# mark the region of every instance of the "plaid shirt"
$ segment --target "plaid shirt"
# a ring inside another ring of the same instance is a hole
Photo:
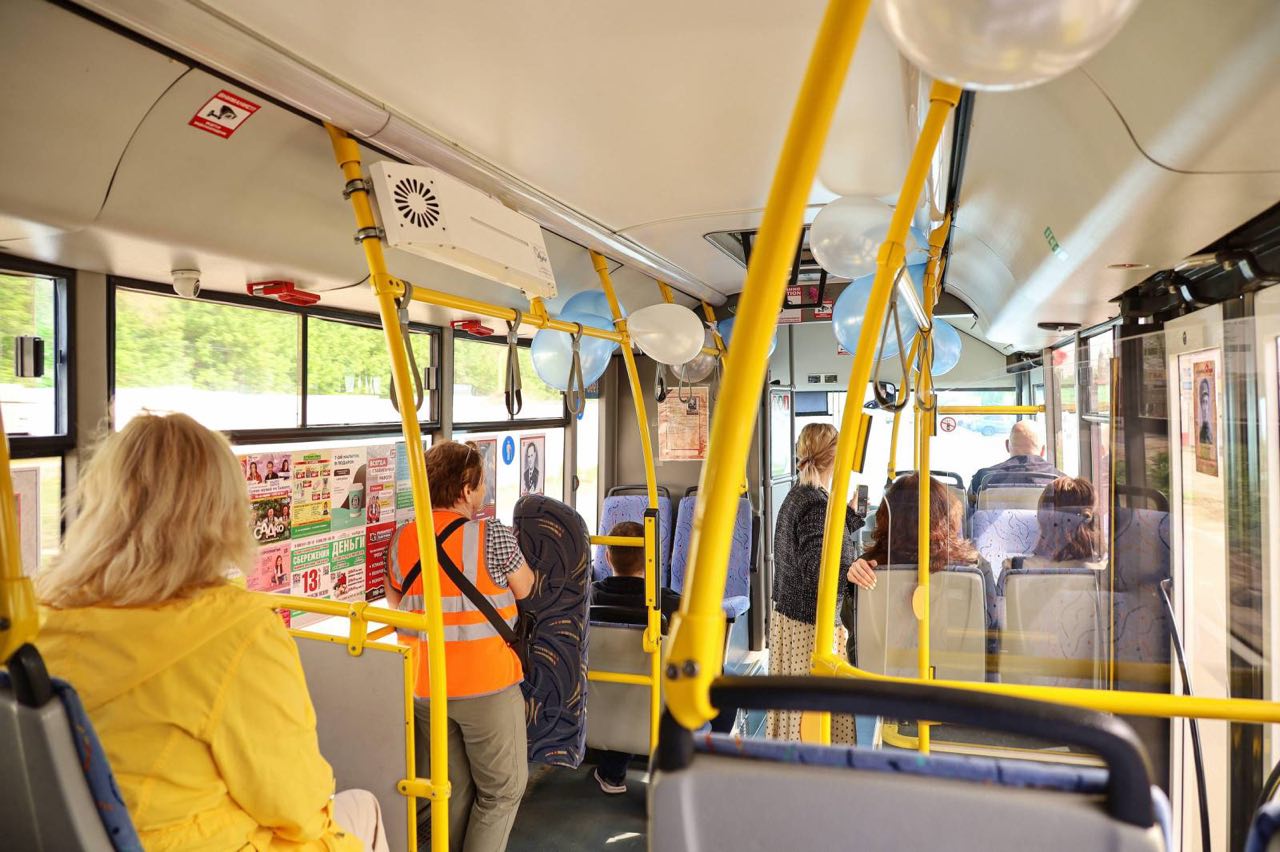
[[[494,518],[486,520],[485,550],[486,564],[492,581],[501,588],[508,588],[507,576],[515,572],[525,561],[519,547],[513,530]]]

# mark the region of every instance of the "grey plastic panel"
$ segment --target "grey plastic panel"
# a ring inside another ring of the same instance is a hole
[[[978,510],[991,509],[1036,509],[1044,486],[993,486],[979,490],[977,506]]]
[[[1090,575],[1021,573],[1014,572],[1005,577],[1005,622],[1001,642],[1002,653],[1001,680],[1010,683],[1096,688],[1102,685],[1104,600],[1098,591],[1095,577]]]
[[[350,656],[345,643],[307,637],[294,633],[316,715],[320,750],[335,772],[336,790],[363,789],[374,793],[380,803],[389,846],[393,849],[407,849],[409,820],[405,797],[398,792],[395,785],[406,776],[407,738],[413,715],[406,719],[405,704],[406,672],[403,655],[408,649],[380,643],[367,648],[359,657]]]
[[[588,681],[587,745],[591,748],[619,751],[635,754],[648,754],[650,749],[650,690],[649,686]],[[591,623],[589,631],[589,645],[588,658],[590,670],[647,675],[650,670],[649,656],[642,649],[643,627]]]
[[[1076,852],[1105,849],[1114,852],[1161,852],[1164,843],[1158,826],[1145,830],[1113,821],[1095,799],[1075,794],[1020,789],[999,789],[999,818],[990,818],[994,790],[988,785],[947,779],[792,764],[699,754],[688,769],[672,773],[656,772],[649,791],[650,849],[666,852],[693,852],[856,848],[860,852],[945,849],[957,852]]]
[[[873,590],[859,590],[857,632],[858,665],[871,672],[912,677],[919,675],[916,653],[918,646],[918,624],[912,608],[912,599],[917,583],[916,566],[892,565],[876,570],[877,584]],[[940,572],[932,575],[930,581],[930,630],[931,658],[939,679],[977,681],[986,680],[986,605],[981,576],[974,573]]]
[[[0,848],[57,852],[64,850],[111,850],[112,846],[103,827],[83,774],[70,732],[70,725],[60,702],[55,699],[39,709],[19,706],[9,686],[0,689],[0,755],[4,755],[5,766],[0,784]]]

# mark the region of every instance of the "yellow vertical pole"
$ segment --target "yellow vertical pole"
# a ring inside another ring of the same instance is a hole
[[[669,304],[675,304],[675,297],[674,292],[670,286],[664,282],[658,280],[657,284],[664,301]]]
[[[391,359],[394,388],[398,397],[415,510],[424,596],[428,659],[430,672],[430,791],[433,852],[448,852],[448,801],[450,793],[448,774],[447,694],[445,675],[444,636],[436,542],[422,440],[414,398],[414,388],[406,348],[398,318],[395,297],[404,291],[388,272],[380,240],[372,230],[361,239]],[[336,159],[346,180],[358,230],[377,228],[367,190],[363,187],[359,145],[338,127],[326,124]],[[416,799],[407,796],[410,829],[416,826]]]
[[[744,284],[736,320],[736,344],[727,356],[726,377],[712,420],[709,455],[704,466],[694,515],[690,551],[692,558],[666,669],[668,708],[683,727],[695,729],[716,715],[708,697],[711,683],[721,670],[725,622],[721,605],[726,578],[731,534],[737,511],[738,487],[748,456],[754,419],[767,368],[768,349],[819,161],[837,103],[869,5],[869,0],[831,0],[824,16],[791,119]]]
[[[23,574],[15,499],[11,477],[9,448],[7,434],[3,433],[3,419],[0,415],[0,620],[4,626],[0,631],[0,664],[7,662],[11,655],[23,645],[35,639],[39,625],[34,590],[31,580]]]
[[[648,506],[644,524],[645,548],[645,589],[647,620],[643,638],[643,648],[650,657],[651,692],[650,701],[650,752],[656,747],[661,704],[661,612],[658,597],[657,521],[658,499],[655,465],[645,402],[645,393],[641,385],[629,334],[608,268],[607,259],[592,250],[591,257],[613,315],[615,329],[624,335],[620,347],[631,390],[644,463]],[[669,287],[659,281],[664,297],[671,295]]]
[[[851,370],[848,391],[850,400],[860,399],[869,380],[872,363],[897,273],[905,261],[905,238],[936,148],[947,119],[960,97],[961,89],[935,81],[930,92],[930,107],[916,144],[886,238],[879,251],[876,272]],[[847,508],[847,479],[843,479],[842,491],[831,495],[828,506],[820,570],[814,658],[816,663],[831,656],[834,637],[835,609],[840,570],[839,559]],[[861,405],[848,404],[843,414],[835,461],[835,471],[847,471],[852,469]]]

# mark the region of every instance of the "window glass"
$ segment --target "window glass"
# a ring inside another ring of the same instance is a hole
[[[24,573],[29,575],[48,566],[60,548],[61,532],[62,459],[55,457],[13,460],[10,465],[18,511],[19,536]]]
[[[974,473],[979,469],[998,464],[1009,458],[1006,442],[1017,417],[1013,415],[984,414],[939,414],[937,434],[930,445],[931,465],[932,470],[953,472],[960,475],[966,489],[970,484]],[[939,390],[937,403],[941,406],[988,406],[1016,404],[1016,393],[1014,388]]]
[[[1077,399],[1077,380],[1076,347],[1073,342],[1051,351],[1052,383],[1052,393],[1057,394],[1058,420],[1053,426],[1056,434],[1056,451],[1055,466],[1068,475],[1078,477],[1080,469],[1080,441]]]
[[[482,433],[455,433],[454,439],[461,442],[476,441],[495,461],[495,469],[489,474],[490,498],[494,503],[493,510],[504,523],[510,524],[515,504],[520,497],[528,493],[541,493],[559,500],[564,498],[564,429],[527,429]],[[491,442],[492,449],[485,448],[485,442]],[[496,500],[491,496],[496,492]]]
[[[381,329],[309,317],[307,331],[307,425],[335,425],[398,422],[399,416],[390,401],[391,373],[385,337]],[[410,339],[420,374],[432,366],[432,343],[430,334],[412,332]],[[431,420],[432,409],[429,394],[419,410],[419,421]]]
[[[575,493],[575,507],[586,523],[588,530],[596,530],[599,501],[599,469],[601,453],[599,411],[601,401],[597,398],[588,398],[583,413],[579,416],[576,426],[578,488]]]
[[[48,278],[0,273],[0,395],[0,406],[7,435],[49,436],[57,433],[57,397],[55,359],[55,282]],[[15,353],[14,338],[20,336],[38,336],[44,340],[44,375],[39,378],[16,378],[14,366]]]
[[[117,288],[115,297],[114,422],[117,429],[145,410],[160,412],[184,412],[213,429],[291,428],[299,425],[298,360],[299,314],[248,308]]]
[[[504,377],[506,365],[505,342],[493,343],[455,337],[453,391],[454,421],[458,423],[477,423],[509,420],[504,398]],[[522,346],[519,350],[523,405],[519,419],[562,418],[564,413],[562,393],[543,383],[532,367],[530,349]]]

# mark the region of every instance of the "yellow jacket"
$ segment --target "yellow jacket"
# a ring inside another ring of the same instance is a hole
[[[363,844],[332,821],[333,772],[318,749],[315,717],[296,647],[277,616],[259,596],[229,585],[203,591],[191,598],[153,607],[48,610],[37,643],[51,673],[70,682],[79,694],[101,740],[141,840],[146,850],[361,850]]]

